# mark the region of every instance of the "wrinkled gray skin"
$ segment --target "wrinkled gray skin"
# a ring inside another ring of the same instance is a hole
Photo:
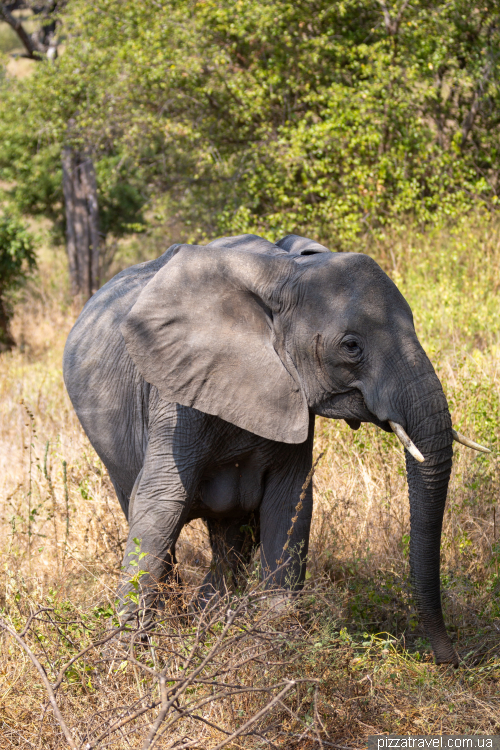
[[[458,660],[445,629],[441,607],[439,581],[440,536],[452,458],[451,420],[443,389],[415,334],[411,310],[396,286],[372,259],[362,254],[333,254],[313,241],[291,235],[274,245],[251,234],[214,241],[206,247],[174,245],[156,260],[135,266],[117,275],[89,300],[69,337],[64,354],[64,378],[80,422],[108,470],[130,527],[119,596],[125,604],[135,568],[129,566],[137,537],[146,556],[140,562],[143,601],[152,601],[156,583],[167,580],[175,557],[175,544],[183,524],[199,516],[207,521],[214,560],[204,584],[202,599],[222,589],[229,570],[236,576],[259,543],[263,570],[273,574],[277,569],[303,483],[311,467],[314,415],[346,420],[353,429],[369,421],[390,432],[389,420],[400,423],[426,459],[421,465],[406,452],[411,515],[411,575],[419,613],[439,664]],[[304,580],[312,507],[311,487],[293,529],[287,567],[274,575],[275,584],[298,589]]]

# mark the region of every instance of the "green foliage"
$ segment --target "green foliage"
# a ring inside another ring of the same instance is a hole
[[[139,568],[139,564],[142,559],[147,556],[147,553],[141,551],[141,541],[138,537],[133,538],[134,544],[134,550],[127,555],[132,558],[132,559],[127,562],[128,567],[138,567],[137,571],[131,576],[128,582],[134,589],[130,591],[124,596],[128,599],[138,607],[140,603],[140,580],[142,576],[147,575],[147,571]]]
[[[32,237],[23,222],[8,214],[0,215],[0,296],[6,292],[17,288],[25,281],[29,272],[35,268],[36,263]]]
[[[354,246],[362,232],[381,237],[388,228],[407,220],[440,223],[477,203],[492,210],[497,202],[499,131],[498,49],[500,29],[496,2],[416,0],[399,13],[400,4],[387,3],[387,15],[378,0],[297,0],[271,0],[264,4],[249,0],[163,0],[148,5],[125,0],[72,0],[62,15],[66,36],[66,49],[55,64],[39,64],[30,79],[3,82],[0,105],[0,176],[17,181],[13,192],[24,210],[61,213],[58,155],[63,142],[90,145],[95,155],[105,230],[117,234],[135,230],[146,202],[160,202],[168,216],[181,220],[193,239],[224,232],[256,231],[270,236],[294,230],[320,237],[341,250]]]

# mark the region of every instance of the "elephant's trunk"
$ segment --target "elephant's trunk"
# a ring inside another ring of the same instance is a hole
[[[420,463],[406,451],[406,462],[409,491],[411,525],[410,546],[410,566],[412,583],[419,615],[432,646],[437,663],[449,663],[458,664],[458,657],[446,631],[442,612],[440,589],[440,551],[442,524],[452,463],[452,439],[451,421],[446,399],[438,379],[425,354],[426,361],[418,379],[413,378],[406,390],[404,398],[408,432],[412,440],[425,457],[424,463]]]
[[[446,631],[441,607],[440,584],[440,547],[442,523],[451,465],[448,449],[432,456],[433,466],[428,468],[418,465],[415,459],[408,454],[406,459],[410,502],[411,534],[410,541],[410,564],[412,584],[420,619],[430,640],[437,663],[458,663],[458,658]],[[427,455],[426,463],[432,459]]]

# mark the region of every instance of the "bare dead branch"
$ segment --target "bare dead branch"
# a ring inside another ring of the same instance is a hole
[[[226,739],[213,748],[213,750],[221,750],[231,741],[235,739],[242,734],[261,718],[266,715],[275,704],[281,701],[290,690],[296,685],[296,681],[288,681],[288,683],[284,689],[276,696],[262,709],[231,735]],[[145,746],[143,750],[147,750]]]
[[[23,638],[26,634],[30,627],[33,620],[37,618],[42,612],[53,611],[53,607],[42,607],[37,610],[30,615],[23,630],[19,633],[19,637]]]
[[[93,649],[105,644],[116,637],[116,635],[127,629],[127,622],[125,624],[109,633],[107,636],[97,641],[92,643],[77,654],[64,665],[59,672],[56,682],[53,685],[53,689],[56,691],[62,683],[65,674],[70,667],[87,653]]]

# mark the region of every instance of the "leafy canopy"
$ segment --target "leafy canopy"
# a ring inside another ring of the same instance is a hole
[[[0,93],[0,178],[15,181],[14,196],[21,210],[44,213],[62,222],[60,151],[66,141],[93,149],[105,230],[117,234],[137,229],[145,205],[154,206],[158,215],[181,220],[193,240],[208,235],[254,231],[269,235],[295,231],[315,236],[342,250],[354,246],[361,231],[379,234],[402,221],[440,222],[476,204],[492,209],[498,201],[499,127],[498,51],[500,30],[498,4],[492,0],[414,0],[411,4],[376,0],[270,0],[264,4],[253,0],[158,0],[148,4],[129,0],[71,0],[62,16],[66,37],[64,54],[54,63],[39,64],[31,78],[15,82],[5,78]]]

